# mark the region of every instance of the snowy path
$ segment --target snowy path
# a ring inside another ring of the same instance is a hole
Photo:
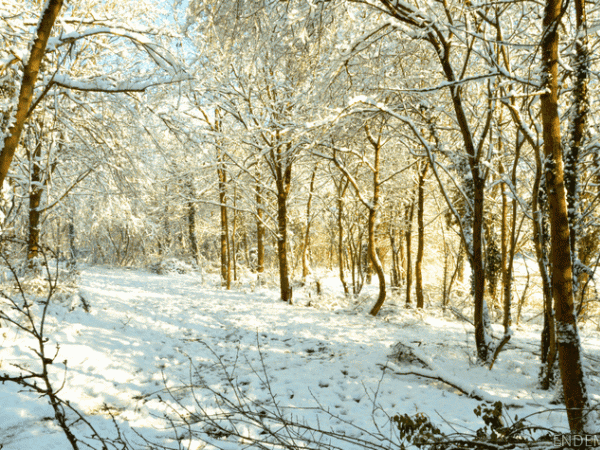
[[[193,405],[191,392],[182,386],[205,384],[218,392],[228,394],[228,385],[217,359],[224,363],[246,395],[258,403],[269,401],[271,394],[259,378],[264,378],[263,366],[268,374],[272,393],[283,408],[314,408],[319,402],[342,420],[329,424],[336,429],[347,429],[344,420],[364,429],[374,429],[373,419],[385,426],[386,414],[426,412],[435,423],[442,423],[441,415],[458,429],[477,429],[483,425],[472,412],[480,402],[462,395],[445,385],[414,376],[400,376],[382,372],[392,345],[399,341],[417,348],[435,363],[441,372],[463,384],[521,406],[518,411],[519,417],[550,407],[551,393],[536,389],[538,362],[533,354],[513,348],[502,353],[493,370],[470,365],[471,348],[466,347],[468,326],[433,311],[423,314],[387,305],[387,320],[348,310],[335,311],[282,304],[274,290],[231,292],[204,286],[199,277],[192,275],[157,275],[142,271],[89,268],[83,272],[79,288],[93,310],[88,314],[79,308],[69,313],[65,307],[55,307],[51,323],[53,341],[61,343],[59,360],[68,359],[68,381],[62,395],[86,413],[93,415],[94,424],[108,435],[113,432],[110,421],[102,411],[104,403],[110,406],[126,430],[131,426],[152,440],[164,442],[172,434],[162,417],[165,407],[158,397],[169,400],[164,381],[182,404]],[[17,391],[13,386],[1,386],[0,442],[5,450],[64,449],[69,445],[50,419],[52,412],[44,400]],[[18,349],[24,342],[5,333],[2,349],[5,361],[23,360],[27,354]],[[538,415],[538,421],[557,429],[566,426],[564,413]],[[517,332],[514,341],[530,348],[537,343],[537,331],[527,329]],[[215,402],[212,394],[196,390],[196,401],[208,408]],[[596,335],[586,338],[586,349],[600,356],[600,343]],[[309,421],[316,413],[309,410],[294,409],[294,414],[305,414]],[[56,380],[63,374],[57,366]]]

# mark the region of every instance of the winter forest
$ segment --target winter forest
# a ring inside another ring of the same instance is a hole
[[[600,59],[600,9],[595,1],[559,0],[0,0],[0,403],[0,449],[103,450],[173,449],[314,449],[335,450],[600,448],[600,309],[596,270],[600,263]]]

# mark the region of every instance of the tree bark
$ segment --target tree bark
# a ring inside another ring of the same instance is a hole
[[[418,236],[417,258],[415,264],[415,290],[417,302],[417,308],[423,308],[424,306],[423,284],[422,273],[422,265],[424,250],[424,186],[426,174],[429,166],[428,161],[425,160],[419,173],[418,184],[417,214]]]
[[[262,194],[261,189],[258,184],[256,187],[256,201],[257,213],[256,217],[257,251],[257,260],[256,264],[257,278],[260,281],[261,274],[264,272],[264,260],[265,258],[264,241],[265,230],[263,222],[263,213]]]
[[[552,287],[556,316],[557,338],[560,370],[570,429],[572,433],[581,433],[587,431],[586,420],[589,405],[582,364],[582,357],[577,324],[573,308],[573,284],[572,255],[570,243],[570,233],[562,154],[560,120],[558,109],[558,66],[559,28],[562,5],[562,0],[547,0],[543,22],[543,35],[541,41],[542,73],[545,78],[543,86],[545,90],[541,97],[541,108],[545,155],[547,163],[546,178],[551,228],[551,245]]]
[[[286,154],[290,149],[291,144],[278,144],[275,150],[271,151],[271,161],[273,165],[277,191],[277,212],[278,230],[277,241],[281,300],[288,303],[292,304],[292,289],[289,278],[288,249],[287,223],[288,219],[287,214],[287,202],[291,186],[292,166]]]
[[[28,152],[29,159],[31,166],[29,201],[29,212],[27,259],[31,260],[39,256],[40,250],[39,242],[40,236],[40,221],[41,213],[40,209],[43,192],[46,184],[43,179],[40,163],[42,144],[41,136],[40,136],[33,153]]]
[[[381,132],[377,140],[371,135],[368,126],[365,125],[365,130],[374,150],[373,191],[373,196],[371,206],[369,210],[368,235],[369,243],[369,260],[377,274],[379,285],[379,293],[377,301],[370,311],[371,315],[376,316],[382,307],[386,297],[386,285],[384,272],[382,264],[377,252],[376,231],[376,222],[379,209],[381,184],[380,179],[381,153],[382,146],[381,139]]]
[[[508,204],[507,197],[504,186],[501,186],[501,197],[502,201],[501,212],[501,262],[502,288],[504,299],[504,309],[503,324],[506,331],[510,323],[511,278],[507,272],[508,252],[508,231],[507,224]],[[499,172],[502,177],[504,174],[504,165],[500,161],[499,168]]]
[[[541,369],[540,380],[542,389],[549,389],[553,380],[554,372],[554,365],[556,358],[557,351],[556,344],[556,331],[554,313],[552,302],[552,288],[549,271],[549,260],[546,248],[545,223],[544,212],[541,208],[540,201],[540,195],[545,195],[545,190],[540,189],[543,183],[543,165],[540,153],[540,148],[534,148],[536,163],[536,172],[532,194],[532,216],[533,238],[540,276],[542,280],[543,306],[544,319],[541,337],[541,361],[542,365]]]
[[[309,194],[307,202],[306,211],[306,226],[303,244],[302,247],[302,278],[304,283],[306,283],[306,280],[310,273],[309,260],[308,256],[310,247],[310,238],[311,220],[310,216],[311,210],[312,199],[314,191],[314,186],[317,168],[317,166],[315,166],[311,176],[309,188]]]
[[[575,69],[575,79],[571,109],[571,118],[572,122],[570,128],[571,133],[568,150],[565,157],[565,182],[567,193],[567,198],[570,228],[570,241],[572,256],[574,263],[574,298],[583,302],[585,293],[583,287],[587,278],[584,263],[580,257],[579,250],[579,241],[585,235],[581,218],[580,201],[580,184],[579,179],[580,153],[584,147],[584,143],[590,109],[588,87],[590,72],[590,54],[588,43],[587,19],[584,0],[575,0],[576,30],[574,71]]]
[[[187,187],[189,199],[187,205],[188,236],[190,244],[190,248],[192,255],[194,261],[198,264],[200,263],[199,256],[199,250],[197,242],[196,229],[196,208],[195,204],[193,200],[195,196],[194,189],[191,182],[189,180],[187,183]]]
[[[2,150],[0,154],[0,190],[1,190],[9,169],[21,136],[23,130],[24,124],[27,119],[33,97],[35,84],[45,52],[48,40],[55,22],[63,5],[63,0],[49,0],[46,10],[44,11],[37,30],[37,34],[32,47],[28,61],[24,68],[22,81],[14,123],[10,128],[8,133],[4,140]]]
[[[413,200],[406,208],[406,214],[405,212],[406,222],[405,237],[406,241],[406,307],[411,305],[412,272],[412,253],[411,249],[412,235],[412,224],[414,213],[415,201]]]
[[[218,159],[217,171],[219,181],[218,186],[219,190],[220,218],[221,233],[220,236],[220,255],[221,277],[222,286],[226,287],[226,289],[231,289],[231,264],[229,244],[229,233],[227,207],[227,197],[226,192],[227,176],[223,165],[222,156],[219,149],[217,157]]]
[[[349,296],[349,290],[345,279],[344,268],[344,256],[343,233],[343,221],[344,195],[349,184],[348,180],[344,183],[341,179],[338,188],[337,186],[338,196],[337,201],[338,205],[337,212],[338,244],[339,273],[341,282],[344,290],[344,295]]]

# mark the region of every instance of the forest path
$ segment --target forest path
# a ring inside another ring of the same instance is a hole
[[[449,433],[451,428],[477,430],[483,424],[472,412],[481,403],[460,393],[444,384],[416,376],[401,376],[382,370],[395,343],[410,345],[435,363],[442,374],[493,397],[517,404],[519,417],[549,408],[552,393],[536,389],[539,360],[527,350],[539,337],[533,325],[519,330],[513,339],[524,347],[505,350],[492,370],[471,364],[473,350],[470,326],[437,310],[409,311],[391,301],[386,306],[381,317],[375,318],[352,306],[329,308],[341,302],[333,294],[335,280],[325,281],[325,295],[310,299],[318,307],[290,306],[280,301],[276,290],[265,288],[225,291],[196,274],[157,275],[147,271],[89,267],[82,271],[79,290],[91,307],[91,313],[58,305],[53,308],[48,327],[53,341],[61,344],[58,360],[68,359],[67,383],[61,394],[91,417],[98,430],[108,436],[114,433],[110,418],[102,410],[108,404],[127,435],[138,442],[130,427],[155,442],[169,443],[173,434],[163,416],[184,406],[195,412],[199,406],[216,412],[220,405],[214,394],[230,397],[237,388],[253,405],[269,405],[275,397],[281,410],[300,416],[305,420],[351,434],[359,433],[359,428],[373,432],[389,426],[389,417],[397,413],[425,413]],[[44,399],[3,388],[0,401],[10,406],[0,413],[0,441],[5,449],[22,450],[33,448],[64,449],[67,442],[51,420],[39,420],[52,414]],[[554,428],[567,426],[562,411],[536,416],[537,421]],[[3,344],[14,359],[28,356],[18,349],[25,344],[16,337]],[[597,355],[600,347],[597,335],[585,337]],[[308,293],[297,290],[298,304],[307,304]],[[58,384],[64,373],[57,363],[54,375]],[[192,448],[201,444],[192,440]]]

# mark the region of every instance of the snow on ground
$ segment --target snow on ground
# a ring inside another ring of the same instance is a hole
[[[79,290],[91,307],[91,313],[55,304],[48,322],[50,339],[61,344],[53,376],[59,386],[65,371],[59,361],[67,360],[68,370],[61,396],[85,413],[100,433],[109,436],[116,434],[106,404],[130,442],[145,446],[136,432],[153,442],[177,447],[173,439],[183,431],[174,432],[163,416],[188,407],[187,418],[202,408],[207,412],[218,411],[218,403],[210,389],[231,399],[234,385],[255,405],[269,405],[274,397],[282,411],[316,424],[350,434],[387,428],[393,414],[425,412],[444,432],[476,430],[484,424],[472,411],[481,403],[440,382],[411,375],[400,375],[396,372],[410,369],[404,362],[391,363],[384,372],[393,345],[400,342],[412,347],[441,373],[462,387],[475,390],[490,400],[499,399],[509,406],[510,415],[521,417],[551,408],[555,411],[534,415],[532,422],[566,433],[566,415],[550,403],[553,393],[537,389],[539,325],[520,325],[491,370],[474,364],[472,326],[436,308],[419,311],[405,309],[393,295],[377,319],[366,314],[370,301],[355,304],[339,299],[340,288],[334,279],[323,281],[324,293],[321,297],[311,290],[296,289],[297,306],[290,306],[278,300],[277,290],[244,286],[237,291],[225,291],[197,274],[157,275],[146,271],[90,267],[82,271]],[[0,442],[5,450],[63,450],[71,447],[53,420],[52,410],[45,399],[8,384],[0,386]],[[2,351],[0,371],[8,371],[11,363],[26,363],[31,357],[25,337],[0,327]],[[600,358],[600,341],[596,330],[585,328],[582,336],[586,352],[596,360],[587,363],[597,374]],[[600,401],[600,389],[595,376],[591,385],[593,403]],[[202,442],[192,438],[182,442],[191,449],[202,448]],[[80,423],[74,430],[90,435]],[[366,292],[375,296],[374,286]]]

